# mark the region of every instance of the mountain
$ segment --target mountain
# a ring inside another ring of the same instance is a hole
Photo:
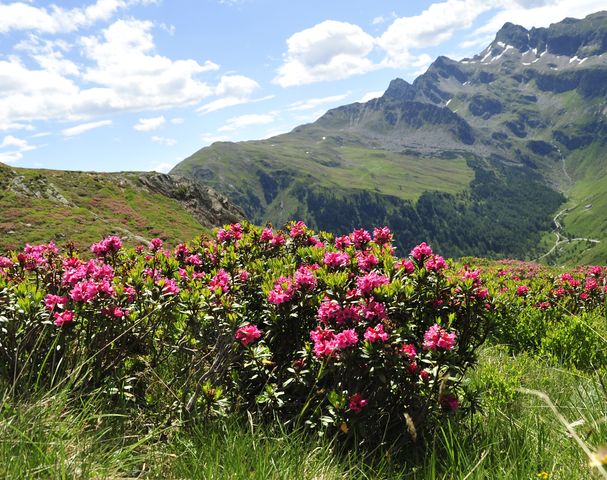
[[[77,247],[84,248],[110,234],[118,234],[127,244],[145,243],[156,236],[170,241],[189,240],[215,226],[244,219],[244,213],[224,196],[194,180],[164,174],[135,172],[103,173],[43,170],[12,168],[0,163],[0,251],[23,247],[23,243],[57,242],[74,241]]]
[[[198,151],[175,167],[171,173],[203,180],[229,196],[255,223],[270,221],[279,225],[291,218],[301,218],[316,228],[343,233],[355,226],[387,224],[395,231],[404,249],[421,240],[430,240],[442,251],[452,255],[516,256],[520,258],[537,258],[554,246],[553,217],[559,209],[567,209],[557,218],[559,244],[547,258],[557,262],[574,255],[581,261],[604,261],[607,256],[607,229],[607,167],[607,12],[600,12],[579,20],[569,18],[547,28],[528,29],[507,22],[484,52],[458,62],[441,56],[411,84],[399,78],[392,81],[381,98],[331,109],[314,123],[297,127],[289,133],[260,141],[215,143]]]

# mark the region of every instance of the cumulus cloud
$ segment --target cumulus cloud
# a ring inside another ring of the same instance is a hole
[[[250,114],[234,117],[228,120],[224,126],[218,128],[218,132],[231,132],[247,127],[257,125],[262,125],[272,123],[275,119],[275,113],[269,113],[267,114]]]
[[[241,75],[223,75],[212,93],[219,98],[203,105],[197,109],[197,112],[205,114],[225,108],[233,106],[263,101],[274,97],[268,96],[254,99],[252,96],[253,92],[260,88],[259,84],[254,80],[248,77]]]
[[[480,0],[448,0],[444,2],[432,4],[420,14],[415,16],[397,18],[378,39],[378,45],[385,51],[386,56],[383,62],[386,66],[395,67],[409,67],[417,58],[410,50],[438,45],[450,39],[456,31],[471,27],[478,16],[492,8],[492,2]]]
[[[27,142],[27,140],[10,135],[6,135],[0,143],[0,162],[7,164],[13,163],[23,158],[23,153],[38,148],[37,146],[31,145]]]
[[[343,100],[349,96],[351,92],[346,92],[346,93],[337,95],[324,97],[320,98],[316,98],[294,102],[288,106],[288,110],[293,111],[300,111],[317,108],[322,105],[338,102]]]
[[[63,137],[71,137],[80,135],[88,131],[99,128],[112,125],[113,122],[110,120],[105,120],[101,121],[91,122],[81,124],[68,128],[62,130]]]
[[[371,91],[364,94],[358,102],[363,103],[367,102],[373,99],[379,98],[379,97],[383,96],[383,95],[385,91],[381,90],[382,91]]]
[[[19,2],[0,4],[0,33],[5,33],[17,30],[30,30],[52,34],[72,32],[100,21],[107,21],[118,11],[131,5],[141,3],[145,4],[152,3],[148,0],[97,0],[96,2],[85,7],[69,9],[65,9],[52,4],[49,8],[35,7],[29,3]]]
[[[177,143],[176,139],[159,136],[152,136],[151,138],[152,142],[160,144],[166,146],[173,146],[177,144]]]
[[[175,163],[162,162],[153,166],[150,170],[161,173],[167,173],[176,165],[176,161]]]
[[[24,123],[34,120],[81,120],[113,112],[155,110],[198,103],[218,90],[200,79],[201,74],[216,70],[220,67],[211,61],[200,63],[192,59],[176,60],[157,54],[152,33],[153,23],[144,21],[122,19],[112,23],[99,34],[80,38],[79,43],[83,66],[65,58],[65,53],[74,47],[59,40],[50,41],[31,35],[16,46],[17,50],[28,56],[35,64],[13,54],[0,61],[0,125]]]
[[[343,79],[356,74],[362,74],[368,72],[374,68],[374,63],[367,57],[373,49],[375,42],[374,38],[357,25],[331,20],[327,20],[312,27],[296,33],[287,40],[287,51],[284,62],[278,69],[278,75],[274,78],[273,82],[283,87],[288,87],[322,81]]]
[[[133,127],[135,130],[143,132],[152,131],[157,129],[164,125],[166,121],[165,117],[162,115],[158,117],[144,118],[140,118],[138,121]]]

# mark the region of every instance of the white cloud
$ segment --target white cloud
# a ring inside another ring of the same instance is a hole
[[[53,5],[48,8],[36,7],[24,2],[16,2],[5,4],[0,4],[0,33],[5,33],[17,30],[30,30],[52,34],[72,32],[100,21],[107,21],[119,10],[136,3],[150,3],[145,1],[141,2],[120,0],[98,0],[93,4],[80,8],[66,9]]]
[[[171,124],[176,125],[180,125],[184,123],[185,119],[180,117],[175,117],[170,120]]]
[[[33,126],[29,124],[19,123],[4,123],[0,122],[0,131],[15,130],[26,130],[30,131],[35,130]]]
[[[15,137],[10,135],[4,137],[3,141],[0,144],[0,148],[15,147],[22,151],[22,150],[27,149],[32,149],[28,148],[28,144],[26,140]]]
[[[471,27],[473,23],[480,15],[493,7],[493,1],[473,0],[448,0],[443,2],[432,4],[420,14],[415,16],[397,18],[378,39],[378,44],[386,53],[386,57],[383,62],[386,66],[395,67],[409,67],[415,60],[415,55],[411,53],[412,49],[424,48],[438,45],[450,39],[456,31]]]
[[[63,136],[68,137],[76,136],[86,132],[94,129],[112,125],[112,120],[102,120],[104,121],[91,122],[78,125],[62,130]]]
[[[18,44],[18,51],[23,53],[24,59],[13,55],[0,59],[0,125],[23,123],[34,120],[82,120],[119,111],[147,111],[193,104],[215,93],[216,89],[198,78],[200,74],[219,69],[218,65],[208,61],[201,64],[192,59],[176,60],[156,54],[154,39],[151,33],[152,23],[135,20],[118,20],[102,31],[101,36],[89,36],[80,38],[82,61],[80,65],[64,56],[65,52],[72,50],[72,46],[59,40],[47,41],[32,35]],[[35,66],[24,58],[27,54],[33,62]]]
[[[154,143],[157,143],[166,146],[173,146],[177,144],[177,143],[176,139],[159,136],[152,136],[151,139]]]
[[[23,158],[23,154],[20,152],[0,152],[0,162],[4,163],[5,164],[11,164]]]
[[[382,24],[387,20],[382,16],[378,16],[374,18],[373,18],[371,23],[373,24],[371,25],[377,25]]]
[[[172,163],[164,162],[156,165],[151,168],[151,170],[156,172],[163,173],[168,173],[176,164],[177,163]]]
[[[8,151],[0,152],[0,162],[7,164],[13,163],[23,158],[23,153],[29,151],[34,150],[39,147],[29,144],[26,140],[10,135],[6,135],[0,143],[0,149],[8,149]]]
[[[252,99],[251,96],[256,89],[260,88],[259,84],[254,80],[248,77],[240,75],[223,75],[219,83],[214,90],[213,94],[221,98],[203,105],[197,109],[197,112],[206,114],[223,108],[265,100],[273,97],[266,97],[259,99]]]
[[[151,22],[135,20],[119,20],[103,31],[103,38],[87,37],[81,39],[86,56],[95,62],[95,66],[86,70],[83,76],[86,80],[102,86],[101,93],[102,102],[112,109],[151,109],[196,103],[212,93],[212,89],[205,83],[195,78],[198,74],[219,69],[217,65],[209,61],[201,65],[194,60],[172,60],[166,57],[154,54],[155,45],[150,31],[153,26]]]
[[[288,110],[293,111],[300,111],[317,108],[322,105],[338,102],[343,100],[349,96],[351,92],[347,92],[339,95],[330,96],[299,101],[291,104],[288,106]]]
[[[209,145],[216,142],[226,142],[230,140],[230,137],[226,135],[217,135],[206,133],[201,135],[201,139],[205,144]]]
[[[384,94],[385,90],[380,90],[382,91],[372,91],[365,93],[359,101],[360,103],[364,103],[369,101],[380,97]]]
[[[336,80],[346,78],[352,75],[366,73],[374,68],[373,62],[367,57],[373,49],[375,42],[374,38],[365,32],[358,26],[350,23],[327,20],[312,27],[296,33],[287,40],[288,49],[283,64],[278,70],[278,75],[274,78],[273,82],[283,87],[296,86],[321,81]]]
[[[231,132],[243,128],[250,126],[258,125],[262,125],[272,123],[275,119],[275,114],[271,113],[267,114],[249,114],[231,118],[227,121],[225,125],[217,129],[220,132]]]
[[[166,121],[165,117],[162,115],[158,117],[144,118],[140,118],[133,128],[138,131],[143,132],[152,131],[157,129],[164,125]]]
[[[562,20],[566,17],[582,18],[592,13],[605,9],[605,0],[554,0],[550,1],[500,0],[493,0],[502,8],[481,27],[476,29],[473,36],[492,36],[507,22],[511,22],[527,28],[538,27],[545,27]]]

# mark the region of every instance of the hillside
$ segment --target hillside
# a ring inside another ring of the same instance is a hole
[[[561,218],[562,238],[598,240],[562,242],[546,259],[555,262],[574,258],[590,262],[604,260],[607,254],[607,220],[602,213],[607,202],[605,157],[607,153],[607,12],[596,13],[582,20],[566,19],[548,28],[529,29],[506,23],[489,47],[472,58],[455,61],[441,56],[411,84],[399,78],[392,81],[382,98],[332,109],[314,123],[295,128],[292,132],[262,141],[216,143],[197,152],[175,167],[173,173],[203,180],[228,195],[253,221],[281,223],[293,217],[302,218],[314,227],[343,233],[356,225],[387,223],[398,235],[404,248],[427,238],[449,255],[517,256],[523,258],[538,258],[555,244],[552,218],[560,209],[569,208]]]
[[[74,241],[77,247],[84,247],[108,234],[117,234],[128,244],[144,242],[156,236],[171,241],[189,240],[212,227],[243,219],[244,213],[229,202],[226,197],[195,181],[162,174],[134,172],[114,173],[100,173],[44,170],[13,168],[0,164],[0,251],[19,247],[26,243],[55,241],[60,244],[68,240]]]

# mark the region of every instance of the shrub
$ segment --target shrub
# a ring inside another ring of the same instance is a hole
[[[465,371],[476,363],[475,353],[491,330],[493,303],[477,270],[453,269],[425,243],[413,248],[408,259],[395,257],[391,233],[384,227],[371,233],[361,229],[337,239],[326,233],[315,234],[301,222],[291,222],[284,231],[237,224],[218,230],[216,240],[201,239],[168,252],[157,238],[149,246],[126,251],[114,236],[92,246],[93,258],[58,252],[54,245],[30,246],[0,263],[0,305],[3,336],[0,345],[0,373],[6,383],[23,392],[69,380],[77,392],[100,388],[111,402],[124,401],[152,408],[171,419],[248,411],[265,418],[324,432],[338,432],[346,440],[370,446],[399,437],[416,439],[456,410],[465,411],[467,403],[461,384]]]

